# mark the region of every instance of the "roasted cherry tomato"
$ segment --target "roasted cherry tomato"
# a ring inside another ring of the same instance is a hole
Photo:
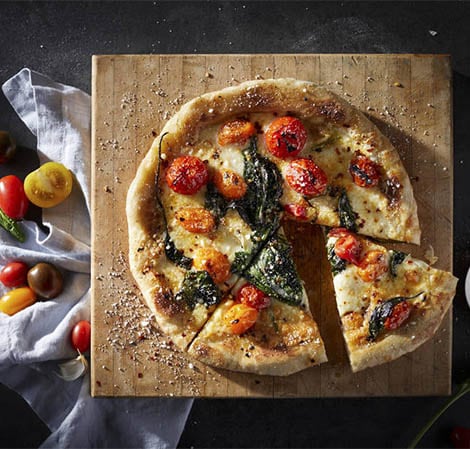
[[[308,211],[306,206],[298,204],[288,204],[284,205],[284,210],[290,215],[301,221],[305,221],[308,220]]]
[[[206,270],[216,284],[222,283],[228,279],[230,275],[230,263],[227,256],[219,251],[209,247],[205,248],[200,248],[194,253],[193,266],[198,270]]]
[[[34,204],[42,208],[48,208],[56,206],[65,200],[71,193],[73,182],[73,178],[71,173],[63,164],[56,162],[47,162],[31,173],[25,179],[24,186],[27,197]]]
[[[247,185],[242,176],[231,170],[227,169],[217,170],[214,175],[213,181],[217,189],[225,198],[230,199],[238,199],[242,198],[245,194],[247,189]]]
[[[335,243],[334,247],[336,255],[342,259],[354,264],[355,265],[359,265],[361,261],[363,246],[362,241],[354,234],[351,233],[339,238]]]
[[[300,158],[292,161],[288,166],[285,174],[287,182],[292,189],[301,194],[307,197],[314,197],[322,194],[326,191],[328,181],[325,172],[312,161],[312,160],[304,158]]]
[[[27,273],[29,269],[28,265],[23,262],[16,262],[11,262],[4,266],[0,273],[0,281],[7,287],[13,288],[27,285]]]
[[[346,228],[340,227],[336,228],[332,228],[328,233],[328,237],[337,238],[352,234],[352,232]]]
[[[11,160],[16,152],[16,143],[8,132],[4,131],[0,131],[0,164],[3,164],[8,161]]]
[[[452,429],[450,437],[451,441],[456,449],[470,449],[470,429],[458,426]]]
[[[183,228],[190,232],[195,233],[202,234],[210,232],[215,228],[215,219],[211,212],[204,208],[200,207],[185,207],[177,210],[175,213],[176,218]]]
[[[403,301],[394,306],[392,313],[385,321],[384,324],[385,329],[392,330],[396,329],[402,325],[408,318],[411,312],[411,306],[407,301]]]
[[[208,181],[208,171],[206,166],[202,160],[193,156],[182,156],[173,160],[173,161],[166,171],[166,181],[168,186],[177,193],[187,195],[192,195],[198,192]]]
[[[91,326],[89,322],[85,320],[81,320],[73,328],[71,334],[71,342],[73,347],[81,353],[85,353],[89,349],[90,345],[91,335]]]
[[[248,283],[241,287],[236,296],[236,301],[254,308],[259,311],[268,307],[271,303],[271,298],[262,291],[253,285]]]
[[[254,126],[250,121],[243,119],[234,119],[222,125],[218,132],[218,141],[219,145],[224,146],[228,144],[242,144],[246,142],[250,137],[256,133],[256,130]]]
[[[241,303],[237,303],[230,307],[226,313],[224,317],[225,321],[233,334],[238,335],[242,334],[251,328],[255,324],[259,314],[258,310],[245,304]]]
[[[364,282],[371,282],[378,278],[382,275],[388,271],[388,264],[385,255],[383,251],[376,250],[368,251],[362,259],[358,268],[358,274]]]
[[[25,194],[22,181],[16,175],[9,175],[0,179],[0,207],[7,216],[15,220],[22,219],[26,213],[29,205],[29,201]]]
[[[47,299],[52,299],[58,296],[63,291],[63,279],[61,273],[54,265],[47,263],[38,263],[28,271],[27,278],[28,285],[42,298]]]
[[[0,311],[9,315],[13,315],[31,305],[36,302],[36,294],[31,288],[27,287],[21,287],[15,289],[8,292],[0,298]]]
[[[355,184],[361,187],[373,187],[379,184],[380,177],[380,166],[371,160],[366,156],[359,153],[356,153],[355,157],[350,161],[349,171]]]
[[[285,116],[276,119],[270,124],[265,134],[265,139],[268,150],[275,156],[281,158],[294,157],[304,148],[307,138],[307,132],[302,122],[297,118],[289,116]]]

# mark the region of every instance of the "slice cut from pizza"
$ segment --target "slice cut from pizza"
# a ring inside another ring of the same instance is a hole
[[[431,338],[437,330],[452,302],[455,292],[457,280],[451,273],[436,269],[406,253],[387,249],[344,228],[330,229],[327,235],[327,251],[332,273],[338,311],[341,319],[343,333],[350,359],[352,370],[356,371],[393,360],[413,350]]]
[[[288,375],[304,369],[327,361],[325,349],[318,327],[309,310],[308,300],[303,284],[297,274],[291,255],[291,248],[283,233],[273,235],[254,258],[233,290],[217,308],[189,348],[189,353],[201,361],[220,368],[266,375]]]

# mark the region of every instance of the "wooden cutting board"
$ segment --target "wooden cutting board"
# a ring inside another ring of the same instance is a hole
[[[215,55],[114,55],[93,57],[93,109],[92,230],[93,246],[92,269],[92,396],[306,397],[351,396],[440,395],[449,393],[451,384],[451,361],[452,321],[449,313],[434,339],[412,353],[394,362],[354,374],[350,370],[339,326],[330,273],[320,232],[317,226],[289,224],[286,231],[293,239],[295,260],[310,297],[312,312],[319,324],[330,362],[290,376],[278,378],[216,370],[187,358],[150,324],[152,320],[129,273],[127,259],[128,241],[125,208],[126,193],[138,165],[163,125],[185,102],[200,94],[251,79],[293,77],[319,83],[342,96],[367,114],[395,144],[410,175],[418,205],[423,238],[421,247],[396,245],[420,258],[431,245],[439,259],[435,266],[452,271],[453,167],[450,57],[443,55],[336,55],[321,54],[277,55],[267,54],[245,55]]]

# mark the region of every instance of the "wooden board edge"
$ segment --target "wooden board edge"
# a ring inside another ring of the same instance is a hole
[[[97,318],[96,315],[96,306],[95,302],[96,294],[95,268],[94,259],[95,229],[94,220],[93,218],[95,206],[96,169],[95,159],[96,161],[96,129],[96,117],[98,104],[97,91],[98,63],[103,57],[92,55],[91,100],[91,162],[91,193],[90,204],[91,226],[91,253],[90,276],[91,312],[91,319],[92,327]],[[100,396],[97,392],[95,379],[96,377],[96,367],[94,362],[96,358],[95,352],[98,344],[94,332],[91,333],[90,358],[90,393],[92,397]]]

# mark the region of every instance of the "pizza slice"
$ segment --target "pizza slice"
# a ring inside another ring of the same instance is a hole
[[[130,266],[136,280],[160,327],[181,348],[185,350],[226,292],[231,289],[257,252],[279,226],[281,211],[279,200],[282,193],[282,180],[276,165],[258,154],[256,145],[248,142],[255,129],[232,125],[222,133],[209,134],[202,128],[200,138],[190,145],[186,138],[185,129],[179,129],[173,121],[169,122],[144,159],[129,190],[126,204],[129,226]]]
[[[344,228],[330,229],[327,235],[327,251],[332,273],[338,311],[341,319],[343,333],[350,359],[352,370],[356,371],[393,360],[413,350],[431,338],[437,330],[452,302],[455,292],[457,280],[451,273],[436,269],[406,253],[387,249]]]
[[[291,246],[281,232],[272,236],[254,258],[230,295],[226,296],[196,338],[189,347],[189,353],[201,361],[220,368],[266,375],[288,375],[317,364],[328,361],[318,327],[309,310],[308,299],[302,282],[298,276],[291,254]]]

